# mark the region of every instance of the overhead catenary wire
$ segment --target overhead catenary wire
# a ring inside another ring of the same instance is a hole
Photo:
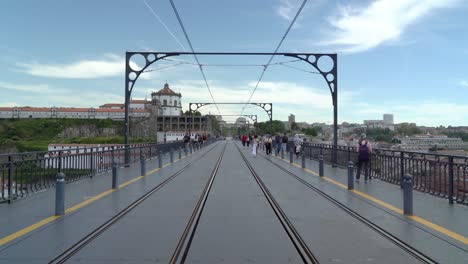
[[[193,53],[195,53],[193,46],[190,40],[182,21],[173,0],[169,0],[173,9],[174,12],[180,25],[185,37],[192,52]],[[219,114],[221,114],[221,112],[214,98],[203,69],[203,67],[199,61],[197,55],[193,54],[196,61],[200,70],[206,86],[208,90],[212,100],[215,105],[217,109]]]
[[[303,0],[303,1],[299,9],[290,24],[285,33],[282,37],[275,50],[268,61],[268,62],[263,69],[263,70],[248,100],[243,107],[241,113],[242,115],[246,105],[249,103],[258,87],[268,67],[284,41],[291,29],[301,12],[307,2],[307,0]]]
[[[185,47],[180,41],[166,25],[162,20],[156,13],[152,7],[148,4],[146,0],[143,0],[143,1],[146,6],[150,11],[152,14],[156,19],[166,30],[178,44],[185,52],[186,49]]]
[[[144,72],[151,72],[163,69],[172,67],[177,66],[182,64],[186,64],[182,62],[178,62],[180,63],[175,63],[173,64],[160,67],[159,68],[151,69],[144,70]]]
[[[227,67],[238,67],[236,66],[243,67],[263,67],[267,65],[265,64],[201,64],[202,66],[206,66]],[[187,61],[170,59],[166,58],[161,59],[164,60],[174,62],[178,62],[182,64],[186,64],[198,66],[198,64],[196,63],[191,62]],[[283,61],[281,62],[271,63],[270,66],[274,65],[278,65],[295,62],[300,61],[302,60],[298,59],[295,59],[293,60]]]

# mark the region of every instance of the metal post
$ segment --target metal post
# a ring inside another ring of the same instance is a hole
[[[116,162],[114,161],[113,160],[112,167],[112,189],[117,189],[118,187],[118,166]]]
[[[9,155],[8,158],[9,165],[8,172],[8,203],[11,203],[12,191],[12,185],[13,181],[12,179],[13,177],[12,172],[13,168],[13,164],[11,155]]]
[[[281,152],[281,159],[284,159],[284,149],[282,149]]]
[[[302,164],[302,168],[305,168],[306,167],[305,162],[305,155],[304,151],[301,151],[302,153],[301,152],[302,156],[301,154]]]
[[[190,154],[194,153],[193,152],[193,144],[190,143],[189,148],[190,146]]]
[[[158,163],[159,166],[157,167],[162,168],[162,151],[159,151],[158,160],[159,165]]]
[[[319,176],[322,177],[324,176],[324,163],[323,154],[320,154],[319,161]]]
[[[182,159],[182,147],[179,147],[179,160]]]
[[[59,172],[56,176],[56,187],[55,208],[55,214],[56,216],[60,216],[65,214],[65,174],[61,172]]]
[[[185,157],[187,157],[188,153],[188,147],[186,143],[184,143],[184,147]]]
[[[141,158],[140,163],[141,161],[141,176],[147,175],[146,174],[146,167],[145,160],[145,156],[142,155]]]
[[[91,147],[90,154],[90,175],[91,179],[94,173],[94,162],[93,147]],[[59,156],[61,155],[59,152]],[[61,160],[61,158],[58,159]]]
[[[350,161],[348,163],[348,190],[352,190],[354,189],[354,185],[353,168],[353,163],[354,162]]]
[[[62,151],[59,151],[58,158],[58,172],[62,172]]]
[[[170,150],[170,162],[173,163],[174,161],[174,156],[173,158],[174,154],[173,156],[174,152],[174,150],[172,147]]]
[[[290,153],[290,163],[293,163],[293,151],[288,152]]]
[[[401,151],[400,154],[400,185],[401,189],[403,189],[403,185],[404,171],[405,171],[404,168],[404,152]]]
[[[404,214],[407,215],[413,215],[413,208],[412,181],[412,176],[408,174],[406,174],[403,178],[403,192]]]
[[[453,167],[454,163],[454,159],[453,157],[449,157],[449,188],[448,192],[449,204],[453,204],[454,203],[453,198],[454,184],[453,182],[454,178]]]
[[[128,147],[129,135],[129,107],[130,101],[131,89],[134,83],[133,81],[131,84],[127,81],[128,77],[131,72],[130,63],[130,59],[131,55],[128,53],[126,53],[126,67],[125,72],[126,70],[125,93],[125,106],[124,104],[125,113],[124,126],[125,124],[124,139],[125,148],[124,157],[125,165],[126,167],[129,163],[130,159],[129,154],[130,154],[127,148]]]

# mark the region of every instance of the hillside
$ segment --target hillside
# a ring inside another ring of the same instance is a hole
[[[119,143],[123,143],[123,121],[116,121],[108,119],[103,120],[87,119],[4,119],[0,121],[0,152],[10,152],[14,150],[21,152],[30,151],[45,151],[49,143],[94,143],[98,144]],[[150,139],[131,139],[131,142],[146,142],[151,141]]]

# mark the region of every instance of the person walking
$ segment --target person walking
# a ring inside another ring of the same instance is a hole
[[[275,137],[275,148],[276,148],[275,150],[277,155],[279,155],[281,151],[282,143],[282,138],[278,132]]]
[[[358,161],[358,165],[356,177],[356,181],[359,181],[361,172],[361,169],[364,169],[365,181],[366,183],[369,177],[370,180],[370,155],[372,151],[372,147],[370,142],[367,139],[365,134],[362,134],[357,146],[357,150],[359,158]]]
[[[272,140],[271,135],[267,135],[265,139],[265,143],[266,153],[268,155],[270,155],[272,151]]]
[[[257,135],[255,135],[253,140],[252,149],[252,154],[254,158],[257,156],[258,144],[258,142],[259,140]]]
[[[288,133],[284,133],[284,134],[282,138],[282,149],[286,152],[288,152],[287,143],[288,145],[288,139],[289,141],[287,134]]]
[[[301,144],[302,142],[300,137],[296,134],[293,139],[293,150],[296,155],[296,157],[299,157],[299,155],[301,151]]]
[[[242,144],[244,148],[246,145],[247,137],[244,133],[241,138]]]
[[[185,153],[188,153],[190,141],[190,133],[188,132],[187,131],[183,139],[185,149]]]

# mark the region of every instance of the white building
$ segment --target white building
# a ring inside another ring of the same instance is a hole
[[[435,146],[448,149],[461,149],[467,146],[467,143],[463,142],[461,138],[450,138],[446,135],[436,135],[427,134],[423,135],[417,135],[410,137],[406,137],[398,138],[401,142],[400,148],[407,150],[426,150],[430,148]]]
[[[26,118],[63,118],[86,119],[112,119],[116,120],[123,119],[125,114],[123,109],[109,108],[73,108],[53,107],[49,108],[45,107],[0,107],[0,119],[19,118],[23,119]],[[144,109],[130,109],[129,116],[134,117],[149,117],[149,112]]]
[[[386,126],[394,125],[393,114],[384,114],[383,117],[383,121]]]
[[[164,116],[180,116],[182,108],[181,103],[181,99],[182,95],[179,93],[177,93],[170,89],[168,83],[165,83],[164,88],[158,91],[151,94],[153,103],[157,103],[161,108],[162,113],[159,113]]]
[[[376,128],[380,128],[384,129],[387,128],[393,131],[395,129],[393,121],[393,114],[384,114],[383,116],[383,120],[364,120],[364,126],[365,124],[367,128],[372,128],[370,129]]]

